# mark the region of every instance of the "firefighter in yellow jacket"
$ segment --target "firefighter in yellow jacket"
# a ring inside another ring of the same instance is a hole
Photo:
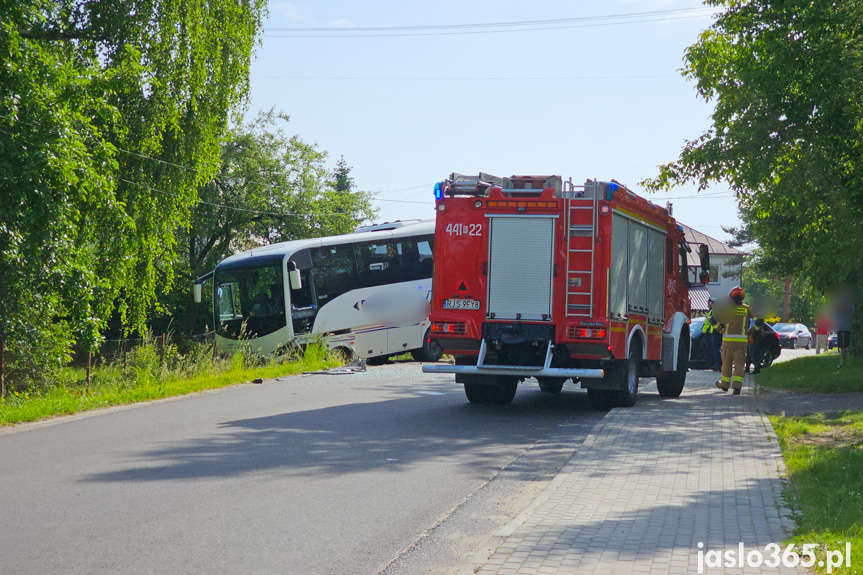
[[[743,289],[738,286],[732,289],[729,296],[735,305],[726,311],[727,319],[723,336],[721,352],[722,358],[722,368],[721,379],[715,384],[723,391],[728,391],[729,387],[733,388],[734,395],[739,395],[742,391],[749,335],[750,321],[752,317],[748,306],[742,303],[745,297]]]

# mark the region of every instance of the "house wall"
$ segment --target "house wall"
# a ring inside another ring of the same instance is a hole
[[[741,284],[742,276],[742,263],[739,256],[730,255],[710,254],[710,262],[712,268],[718,268],[712,274],[713,278],[719,280],[716,282],[712,282],[707,285],[708,290],[713,298],[727,297],[732,288]],[[696,266],[690,266],[690,282],[695,283],[700,283],[699,278],[700,268]],[[724,277],[730,273],[730,277]]]

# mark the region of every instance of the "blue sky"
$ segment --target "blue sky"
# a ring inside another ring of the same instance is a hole
[[[416,35],[425,31],[390,37],[377,37],[349,30],[365,27],[466,24],[549,20],[701,7],[697,0],[536,0],[529,2],[475,0],[422,2],[272,0],[263,39],[251,72],[251,113],[274,106],[292,117],[288,130],[328,151],[333,164],[343,154],[360,189],[377,193],[378,221],[434,216],[432,186],[450,173],[557,174],[580,182],[587,178],[616,179],[638,191],[637,182],[656,173],[656,165],[675,159],[686,139],[694,139],[707,129],[712,105],[697,98],[693,86],[679,75],[684,51],[712,21],[709,11],[679,13],[654,21],[598,27],[596,20],[554,29],[467,34]],[[719,184],[697,196],[693,186],[647,197],[660,204],[673,197],[676,218],[721,240],[727,237],[718,226],[738,224],[735,199]],[[343,32],[302,33],[275,30],[287,28],[328,28]]]

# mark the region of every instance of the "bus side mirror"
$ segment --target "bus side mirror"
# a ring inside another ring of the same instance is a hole
[[[202,299],[202,285],[199,283],[193,284],[194,303],[201,303]]]
[[[699,247],[699,252],[700,266],[703,273],[709,273],[710,269],[710,262],[709,249],[707,245],[701,244]]]
[[[291,290],[298,290],[302,288],[302,283],[301,278],[300,271],[297,267],[295,262],[289,261],[288,265],[289,281]]]

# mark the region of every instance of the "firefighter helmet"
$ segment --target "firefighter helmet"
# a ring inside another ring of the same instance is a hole
[[[738,298],[742,301],[745,297],[745,292],[740,286],[736,286],[730,291],[729,296],[732,299],[737,300]]]

